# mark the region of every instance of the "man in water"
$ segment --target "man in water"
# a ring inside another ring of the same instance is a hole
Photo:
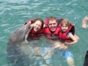
[[[87,24],[88,20],[88,16],[84,17],[84,19],[82,21],[82,26],[83,28],[87,28],[88,27]],[[88,50],[87,50],[85,55],[84,64],[83,66],[88,66]]]
[[[68,46],[64,43],[62,41],[59,41],[60,40],[58,36],[58,34],[60,30],[60,27],[58,27],[58,22],[57,22],[57,19],[55,17],[51,16],[51,17],[48,17],[48,21],[45,28],[44,28],[44,35],[46,38],[49,39],[50,42],[53,42],[53,45],[52,46],[46,46],[44,48],[42,54],[45,55],[44,59],[45,59],[48,66],[49,64],[52,64],[50,63],[51,62],[51,56],[53,54],[53,50],[58,49],[57,52],[59,55],[61,54],[63,56],[65,57],[69,66],[76,66],[74,64],[73,56],[72,53],[68,50]],[[52,50],[52,49],[54,49]],[[61,20],[62,21],[62,20]]]

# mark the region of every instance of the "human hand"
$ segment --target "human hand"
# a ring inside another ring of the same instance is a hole
[[[31,24],[30,27],[33,28],[34,26],[34,24]]]
[[[82,24],[82,28],[87,28],[86,24]]]
[[[65,45],[65,43],[58,42],[60,43],[56,42],[54,44],[54,48],[64,49],[68,49],[68,47],[69,46]]]
[[[61,48],[59,49],[68,49],[68,46],[64,44],[61,44]]]

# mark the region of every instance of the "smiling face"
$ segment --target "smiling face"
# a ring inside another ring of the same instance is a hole
[[[58,23],[57,24],[56,20],[49,20],[49,24],[48,25],[50,29],[52,32],[56,30]]]
[[[70,23],[67,19],[63,19],[61,23],[61,30],[64,32],[69,28],[70,24]]]
[[[42,25],[42,22],[38,20],[37,21],[36,20],[34,24],[33,22],[34,30],[36,32],[41,29]]]
[[[65,25],[67,24],[64,24],[61,26],[61,29],[64,33],[68,28],[69,27]]]

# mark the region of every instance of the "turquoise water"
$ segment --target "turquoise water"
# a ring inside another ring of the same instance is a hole
[[[76,28],[76,33],[80,38],[79,42],[71,47],[70,49],[72,52],[74,56],[75,64],[77,66],[83,66],[84,57],[87,49],[88,49],[88,38],[87,40],[88,34],[88,27],[87,29],[83,29],[81,26],[82,24],[82,20],[87,14],[88,16],[88,0],[65,0],[67,1],[63,0],[0,0],[0,24],[1,22],[0,27],[0,66],[6,66],[8,65],[7,61],[9,61],[5,58],[7,57],[6,50],[8,39],[11,33],[20,26],[22,26],[25,21],[32,18],[40,17],[44,20],[47,16],[51,16],[51,15],[55,16],[59,18],[66,18],[68,19],[75,24]],[[60,60],[62,65],[60,66],[68,66],[66,62],[65,61],[64,63],[65,59],[58,59]],[[53,62],[55,66],[59,63],[57,62],[59,61],[55,60]]]

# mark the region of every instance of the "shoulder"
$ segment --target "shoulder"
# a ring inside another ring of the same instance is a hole
[[[68,36],[69,37],[74,35],[70,32],[67,34]]]

